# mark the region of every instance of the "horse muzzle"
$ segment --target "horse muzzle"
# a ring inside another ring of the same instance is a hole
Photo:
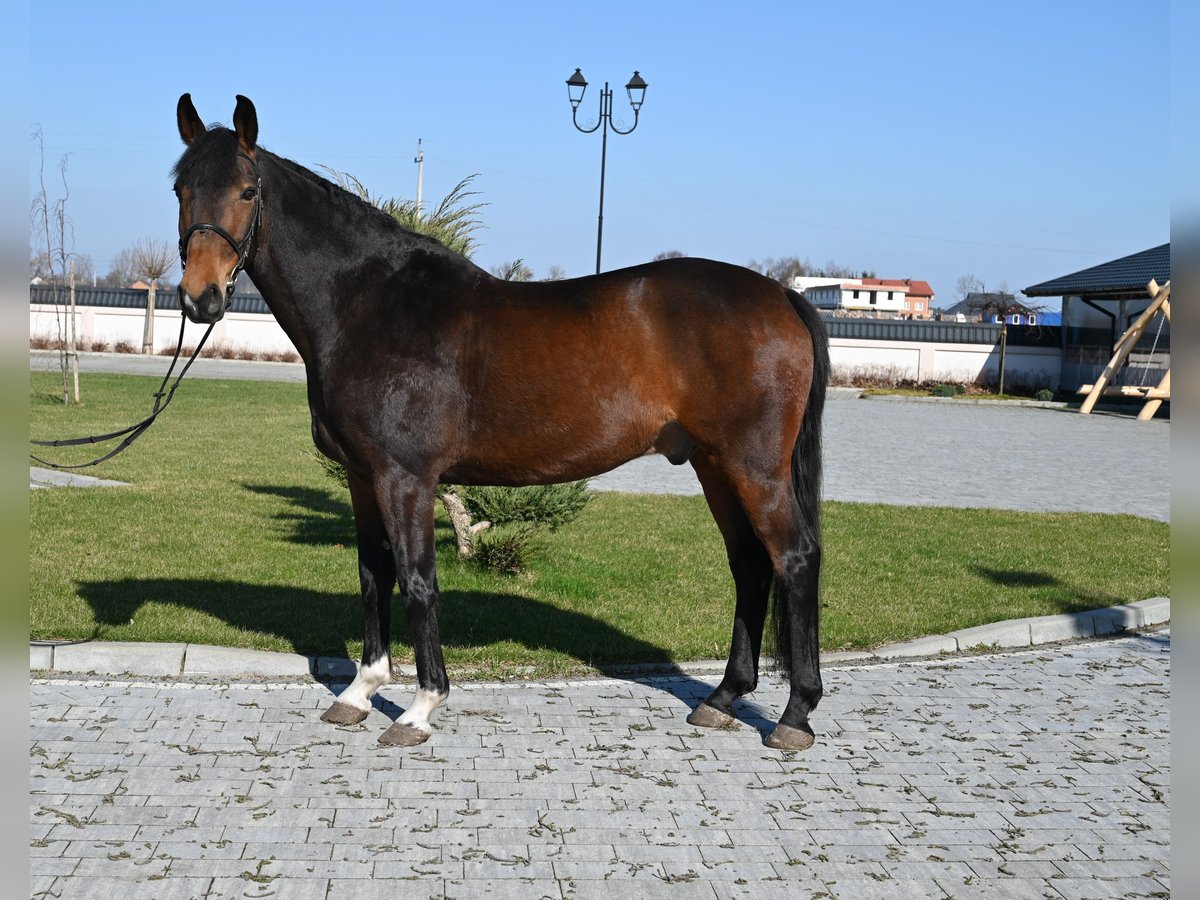
[[[220,320],[229,304],[228,294],[215,284],[210,283],[198,298],[194,298],[180,286],[179,291],[180,306],[186,316],[192,321],[198,324],[211,324]]]

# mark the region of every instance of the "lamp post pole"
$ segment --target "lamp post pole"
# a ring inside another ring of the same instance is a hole
[[[569,98],[572,108],[573,125],[582,133],[593,133],[600,128],[602,135],[602,146],[596,259],[596,274],[601,272],[604,198],[606,166],[607,133],[610,128],[617,134],[624,135],[632,133],[637,127],[640,109],[644,101],[647,84],[636,70],[626,86],[629,101],[634,113],[634,123],[624,131],[612,117],[612,103],[613,93],[606,81],[600,95],[599,119],[589,128],[584,128],[578,123],[577,112],[588,84],[578,67],[567,81]]]

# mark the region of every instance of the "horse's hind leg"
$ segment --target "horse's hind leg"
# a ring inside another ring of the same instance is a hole
[[[773,568],[776,594],[775,603],[776,658],[780,669],[789,674],[790,698],[779,723],[765,743],[777,749],[802,750],[811,746],[815,737],[807,719],[823,695],[819,664],[819,642],[818,623],[821,552],[817,498],[802,506],[794,493],[789,472],[774,479],[734,478],[733,482],[753,527],[769,554]]]
[[[728,559],[736,590],[736,605],[730,654],[724,677],[715,691],[690,714],[688,723],[704,727],[722,727],[731,724],[734,717],[733,704],[736,699],[754,690],[757,685],[761,645],[772,577],[771,559],[753,529],[736,494],[724,476],[704,457],[697,454],[692,461],[705,492],[706,500],[725,541]]]
[[[390,633],[391,594],[395,581],[395,563],[372,486],[350,474],[349,484],[354,511],[358,546],[359,571],[364,613],[364,644],[361,664],[354,680],[321,717],[323,721],[341,725],[357,724],[365,719],[370,712],[374,694],[391,680]]]

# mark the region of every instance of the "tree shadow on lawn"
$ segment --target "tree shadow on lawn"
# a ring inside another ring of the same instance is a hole
[[[1125,598],[1086,591],[1076,586],[1069,585],[1056,576],[1043,572],[1020,570],[1002,570],[977,565],[973,567],[976,574],[1004,588],[1019,590],[1032,590],[1044,588],[1054,588],[1053,599],[1063,613],[1083,612],[1117,605],[1127,602]]]
[[[294,587],[250,584],[230,581],[189,579],[126,579],[78,583],[79,594],[90,604],[98,626],[122,626],[130,622],[144,603],[163,604],[205,613],[238,630],[280,637],[299,654],[349,656],[350,643],[362,640],[362,603],[358,594],[321,592]],[[440,594],[439,621],[445,648],[482,648],[511,641],[533,650],[551,650],[587,664],[607,667],[628,664],[671,664],[669,651],[626,633],[597,618],[518,595],[449,590]],[[665,675],[613,669],[612,677],[644,681],[695,708],[712,690],[711,684],[679,671]],[[775,726],[752,700],[738,703],[739,719],[765,735]],[[392,646],[412,647],[402,604],[393,594]],[[395,719],[400,710],[386,700],[377,700],[377,707]]]
[[[329,546],[334,544],[355,545],[356,539],[352,509],[348,499],[348,493],[344,489],[341,496],[332,496],[328,491],[296,486],[244,484],[243,488],[253,493],[282,499],[290,505],[287,511],[274,513],[272,517],[290,530],[286,538],[290,542],[304,545]]]

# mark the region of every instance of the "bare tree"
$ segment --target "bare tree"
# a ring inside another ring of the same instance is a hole
[[[819,268],[812,273],[814,276],[836,278],[851,278],[855,277],[854,270],[831,259],[823,267]]]
[[[168,241],[147,238],[138,241],[131,250],[131,267],[133,274],[149,282],[157,281],[173,273],[176,263],[176,251]]]
[[[1038,317],[1047,308],[1042,305],[1029,305],[1019,302],[1013,294],[1008,291],[1006,282],[1002,280],[996,290],[988,290],[983,280],[973,275],[964,275],[959,278],[956,285],[960,293],[969,288],[977,288],[966,293],[962,298],[969,312],[979,315],[980,321],[986,322],[993,318],[997,319],[1000,327],[998,370],[998,394],[1004,394],[1008,330],[1009,318],[1017,314],[1031,318]]]
[[[986,290],[983,280],[970,272],[959,277],[956,282],[956,294],[959,301],[964,300],[972,294],[984,293]]]
[[[130,248],[124,248],[114,256],[109,265],[108,272],[100,277],[100,282],[103,286],[116,288],[127,287],[136,279],[135,267],[133,259],[134,250]]]
[[[176,259],[175,251],[168,242],[149,238],[137,241],[131,254],[134,273],[149,281],[142,353],[153,353],[154,337],[154,315],[158,280],[174,271]]]
[[[64,312],[61,308],[63,300],[69,295],[73,306],[74,289],[73,273],[68,287],[70,253],[67,249],[68,234],[73,231],[66,212],[69,190],[66,175],[69,156],[65,155],[60,159],[59,170],[63,188],[63,195],[52,202],[47,192],[44,161],[44,135],[39,125],[33,135],[39,154],[39,188],[31,203],[31,237],[37,244],[33,256],[44,275],[43,279],[55,288],[52,293],[59,336],[59,354],[64,406],[79,401],[78,376],[78,360],[75,351],[75,325],[73,309]],[[74,391],[69,387],[73,380]]]
[[[814,266],[807,258],[802,261],[797,256],[787,256],[779,258],[767,257],[761,261],[752,259],[746,266],[751,269],[774,279],[785,285],[790,285],[794,278],[803,277],[856,278],[860,276],[859,271],[831,260],[823,266]],[[862,270],[861,277],[875,277],[874,271]]]
[[[543,280],[547,281],[565,280],[567,276],[566,272],[560,265],[551,265],[546,276]]]
[[[676,250],[669,250],[656,254],[653,258],[654,261],[658,261],[668,259],[685,257],[689,254]]]

